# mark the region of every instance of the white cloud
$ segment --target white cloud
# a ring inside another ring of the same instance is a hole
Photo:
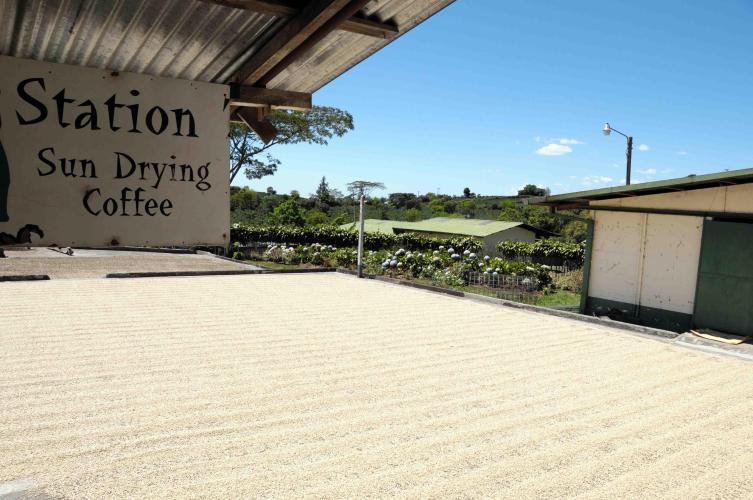
[[[545,156],[558,156],[567,154],[573,152],[572,148],[566,145],[557,144],[551,143],[536,150],[537,154]]]
[[[563,145],[574,145],[583,144],[583,142],[575,139],[567,138],[561,138],[560,140],[559,138],[559,143]]]
[[[614,180],[610,177],[606,176],[587,176],[582,178],[582,183],[588,186],[602,184],[610,183]]]
[[[657,170],[653,168],[648,168],[650,169],[638,170],[639,173],[647,175],[655,175],[657,172]]]
[[[649,151],[650,149],[651,148],[647,145],[645,144],[641,144],[638,146],[638,150],[641,151]]]
[[[686,151],[679,151],[678,150],[677,155],[684,156],[688,155],[688,152]]]

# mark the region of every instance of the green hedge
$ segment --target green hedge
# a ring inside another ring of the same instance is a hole
[[[335,226],[323,226],[305,227],[272,225],[254,226],[237,223],[231,226],[231,241],[247,244],[256,242],[271,243],[302,244],[316,244],[332,245],[338,247],[356,247],[358,243],[358,236],[357,232],[341,229]],[[436,250],[441,246],[452,247],[459,251],[468,250],[476,252],[481,250],[481,242],[470,237],[457,237],[447,239],[428,237],[413,233],[387,234],[378,232],[365,234],[364,241],[365,248],[369,250],[394,249],[403,248],[411,250]]]
[[[570,243],[552,239],[544,239],[532,243],[508,241],[502,242],[498,244],[498,249],[504,257],[513,259],[523,257],[534,257],[556,258],[575,263],[582,264],[584,260],[585,250],[585,242],[579,243]]]

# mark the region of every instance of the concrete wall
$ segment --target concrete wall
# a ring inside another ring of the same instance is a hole
[[[703,217],[599,211],[593,211],[595,226],[589,288],[589,304],[602,304],[602,309],[613,307],[617,304],[632,306],[629,314],[639,317],[647,307],[653,313],[669,312],[673,321],[684,318],[689,323],[693,313],[703,228]],[[591,203],[593,205],[728,212],[743,212],[753,214],[753,185],[738,185],[689,191],[606,200]]]
[[[703,223],[703,218],[695,217],[596,211],[595,216],[595,228],[589,291],[589,296],[645,307],[650,307],[692,315]]]

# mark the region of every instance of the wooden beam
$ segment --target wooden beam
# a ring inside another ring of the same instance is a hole
[[[247,10],[267,15],[278,17],[291,17],[298,13],[300,9],[296,4],[301,2],[295,2],[288,0],[203,0],[203,1],[233,8]]]
[[[332,17],[322,26],[299,45],[260,78],[256,83],[260,86],[266,86],[278,75],[294,62],[300,58],[307,52],[312,49],[328,35],[335,30],[372,0],[351,0],[349,4],[341,9],[337,14]]]
[[[257,108],[268,107],[272,109],[288,109],[300,111],[306,111],[312,109],[312,95],[308,93],[296,92],[234,84],[231,84],[230,103],[231,106],[247,107],[253,107]]]
[[[201,0],[203,1],[233,8],[242,9],[273,16],[287,18],[292,17],[299,13],[301,2],[297,2],[290,0]],[[344,22],[338,29],[367,36],[389,39],[399,35],[399,29],[394,24],[375,21],[354,15],[354,16]]]
[[[399,33],[398,27],[394,24],[375,21],[356,16],[353,16],[339,27],[341,30],[368,36],[379,38],[390,39],[396,37]]]
[[[268,143],[276,137],[278,133],[277,129],[265,118],[265,112],[264,108],[255,108],[241,107],[235,111],[234,116],[245,124],[258,135],[261,140],[266,144]]]
[[[333,17],[348,4],[348,0],[312,0],[294,17],[290,19],[287,23],[242,66],[238,72],[236,81],[253,85],[261,78]]]

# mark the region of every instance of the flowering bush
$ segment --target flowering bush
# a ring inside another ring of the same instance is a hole
[[[370,274],[383,275],[404,278],[423,278],[444,286],[461,286],[467,284],[472,276],[474,282],[488,284],[501,283],[503,276],[528,278],[532,287],[542,289],[551,284],[552,280],[548,266],[507,260],[497,257],[483,256],[467,249],[461,252],[453,246],[440,245],[436,250],[413,251],[402,248],[395,250],[367,250],[364,254],[364,271]],[[291,246],[270,244],[264,254],[266,260],[288,264],[311,264],[320,266],[353,268],[357,263],[357,251],[352,248],[338,248],[333,245],[315,244]]]
[[[394,252],[386,251],[371,251],[365,257],[365,267],[369,273],[414,278],[425,278],[443,284],[461,285],[466,284],[471,273],[493,276],[516,276],[534,278],[536,286],[541,289],[553,283],[548,266],[505,260],[498,257],[482,256],[466,250],[461,255],[452,247],[446,248],[440,245],[440,249],[428,252],[412,252],[401,248]]]

